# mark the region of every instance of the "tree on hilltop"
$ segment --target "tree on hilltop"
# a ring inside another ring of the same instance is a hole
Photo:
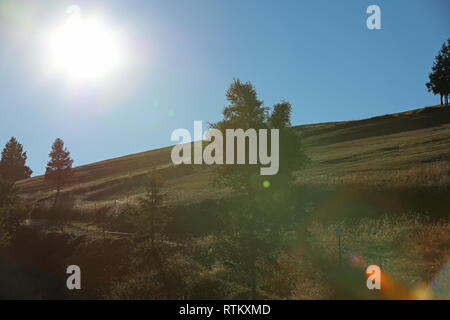
[[[293,191],[294,173],[303,167],[308,160],[302,148],[299,135],[291,125],[290,119],[292,108],[289,102],[283,101],[275,105],[270,114],[268,107],[263,106],[263,102],[259,100],[255,89],[250,82],[243,83],[238,79],[234,79],[226,94],[227,99],[230,103],[223,111],[223,120],[210,126],[218,129],[225,135],[227,129],[279,129],[279,141],[267,141],[268,144],[279,143],[279,156],[280,166],[277,175],[265,176],[260,176],[260,166],[248,164],[221,165],[215,166],[215,183],[226,188],[232,192],[233,200],[228,212],[222,216],[225,228],[218,251],[226,269],[224,273],[227,277],[239,283],[243,290],[239,293],[239,297],[251,298],[256,299],[265,297],[263,286],[264,280],[268,267],[274,264],[279,254],[288,244],[286,232],[295,225],[293,210],[295,195]],[[246,157],[247,159],[250,141],[246,141]],[[226,150],[226,141],[224,147],[224,154]],[[271,150],[270,146],[266,147]]]
[[[15,182],[16,181],[28,178],[32,175],[32,170],[25,164],[27,159],[27,154],[23,150],[23,146],[19,143],[15,137],[12,137],[6,144],[1,154],[0,167],[0,177],[6,180]]]
[[[436,57],[432,67],[432,71],[429,75],[429,80],[426,84],[427,89],[435,95],[440,94],[441,104],[442,106],[444,97],[445,101],[445,105],[448,106],[448,102],[450,93],[450,38],[443,44],[441,49]]]

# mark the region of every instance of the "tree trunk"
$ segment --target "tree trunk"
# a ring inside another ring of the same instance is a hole
[[[441,107],[443,104],[443,96],[444,95],[440,94],[440,101]]]

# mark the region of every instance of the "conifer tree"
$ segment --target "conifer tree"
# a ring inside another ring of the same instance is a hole
[[[50,184],[55,185],[57,192],[55,202],[59,195],[60,191],[62,187],[71,183],[73,178],[74,173],[74,169],[72,167],[73,161],[70,156],[70,152],[64,146],[64,142],[58,137],[54,142],[52,146],[52,150],[49,155],[50,159],[47,164],[45,176],[46,181]]]
[[[280,134],[280,141],[270,141],[270,143],[279,143],[280,149],[280,171],[274,176],[261,176],[259,166],[247,164],[231,165],[220,165],[215,167],[215,182],[229,189],[233,195],[233,204],[223,218],[226,229],[219,251],[224,253],[224,262],[227,267],[228,274],[248,290],[240,294],[245,297],[254,299],[264,297],[261,290],[265,269],[275,261],[277,256],[286,245],[285,236],[287,230],[295,225],[293,210],[295,196],[291,190],[295,172],[303,167],[308,159],[301,146],[299,135],[290,127],[291,105],[284,101],[274,106],[271,115],[258,97],[256,91],[250,82],[242,83],[239,79],[235,79],[226,94],[227,98],[230,103],[223,111],[223,120],[210,126],[224,132],[228,129],[278,129]],[[249,142],[245,141],[247,152]]]
[[[32,175],[32,170],[25,164],[27,159],[27,154],[23,150],[23,146],[17,141],[15,137],[12,137],[6,144],[1,154],[0,167],[0,177],[6,180],[13,181],[13,182],[24,179],[28,178]]]
[[[426,84],[428,91],[436,95],[439,94],[441,101],[441,106],[443,103],[443,97],[445,100],[445,105],[448,106],[448,101],[450,93],[450,38],[444,43],[441,49],[436,57],[432,67],[432,71],[429,75],[429,80]]]

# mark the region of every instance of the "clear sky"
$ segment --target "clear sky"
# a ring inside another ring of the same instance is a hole
[[[220,120],[222,108],[226,105],[225,92],[234,76],[254,84],[261,99],[269,106],[283,99],[293,103],[293,124],[299,124],[358,119],[406,110],[439,103],[439,98],[427,93],[425,85],[434,57],[443,43],[450,35],[450,2],[446,0],[408,1],[350,0],[341,1],[283,0],[275,1],[247,0],[113,1],[34,1],[0,0],[0,143],[2,148],[10,136],[16,136],[28,153],[28,164],[36,175],[44,172],[51,144],[57,136],[62,138],[71,152],[76,166],[169,145],[171,132],[178,127],[193,130],[193,120],[212,122]],[[82,16],[95,15],[101,16],[106,25],[119,36],[126,63],[106,77],[95,81],[71,81],[61,74],[49,72],[46,35],[67,17],[66,8],[72,4],[81,8]],[[366,7],[376,3],[381,9],[381,30],[368,30],[366,26]]]

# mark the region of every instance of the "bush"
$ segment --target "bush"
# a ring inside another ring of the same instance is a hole
[[[27,207],[20,204],[15,204],[13,205],[6,205],[0,207],[0,245],[7,245],[15,236],[18,232],[21,227],[23,222],[27,215],[28,211]]]
[[[8,181],[0,180],[0,245],[7,246],[15,236],[21,227],[22,223],[26,217],[28,212],[28,208],[22,204],[17,196],[17,191],[14,187],[13,183]]]

